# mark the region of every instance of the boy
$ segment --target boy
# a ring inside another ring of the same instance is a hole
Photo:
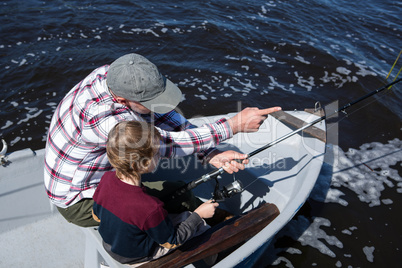
[[[157,198],[148,194],[146,188],[141,181],[141,174],[152,172],[156,167],[160,157],[158,153],[161,140],[160,134],[155,128],[144,122],[134,121],[126,121],[118,124],[110,131],[106,147],[108,158],[115,171],[105,172],[93,196],[94,201],[93,214],[95,220],[100,220],[99,231],[102,237],[104,247],[113,258],[122,263],[131,264],[137,264],[159,258],[178,246],[209,228],[203,219],[212,217],[218,204],[211,201],[202,204],[191,213],[187,211],[180,214],[169,214],[164,207],[164,203]]]

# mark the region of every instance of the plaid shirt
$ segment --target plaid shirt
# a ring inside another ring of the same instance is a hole
[[[71,89],[57,107],[52,118],[48,133],[45,156],[44,181],[48,197],[56,206],[65,208],[74,204],[84,198],[91,198],[104,172],[112,169],[106,154],[106,145],[108,133],[118,122],[132,120],[148,121],[154,124],[160,132],[165,146],[161,146],[160,152],[162,156],[167,157],[183,156],[198,153],[201,158],[212,148],[216,147],[220,142],[231,137],[233,132],[225,118],[211,124],[206,124],[197,128],[189,123],[186,119],[175,111],[165,114],[156,114],[145,116],[136,113],[127,107],[116,102],[109,91],[106,82],[107,71],[110,66],[106,65],[95,70],[77,85]]]

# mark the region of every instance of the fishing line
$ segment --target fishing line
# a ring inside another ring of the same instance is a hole
[[[390,75],[392,71],[399,59],[402,53],[402,48],[396,59],[392,67],[391,68],[391,69],[385,79],[389,79],[388,78]],[[401,71],[401,69],[398,74],[395,78],[394,80],[396,79]]]
[[[398,77],[402,70],[402,67],[401,67],[398,73],[397,74],[397,75],[394,80],[395,81],[397,77]],[[391,86],[387,89],[389,89],[393,86]]]

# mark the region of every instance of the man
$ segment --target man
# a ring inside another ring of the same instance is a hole
[[[221,119],[214,123],[196,127],[192,125],[174,109],[181,100],[181,90],[162,75],[156,66],[144,57],[137,54],[126,54],[110,64],[96,69],[68,92],[56,109],[51,121],[46,144],[44,181],[47,193],[52,203],[56,205],[59,211],[67,220],[80,226],[98,225],[91,217],[92,197],[102,175],[112,169],[106,155],[106,144],[108,133],[118,122],[134,120],[151,122],[160,132],[163,144],[159,153],[164,157],[186,156],[197,153],[200,159],[219,167],[223,166],[227,172],[232,173],[244,168],[243,163],[238,163],[233,159],[245,159],[246,155],[231,151],[221,152],[213,149],[220,143],[239,132],[252,132],[257,130],[269,113],[281,109],[277,107],[262,110],[255,108],[247,108],[228,120]]]

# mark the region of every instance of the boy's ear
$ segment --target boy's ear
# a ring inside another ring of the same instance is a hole
[[[151,160],[147,159],[148,160],[141,161],[141,163],[139,167],[140,168],[140,172],[143,173],[147,173],[148,171],[148,169],[151,163]]]

